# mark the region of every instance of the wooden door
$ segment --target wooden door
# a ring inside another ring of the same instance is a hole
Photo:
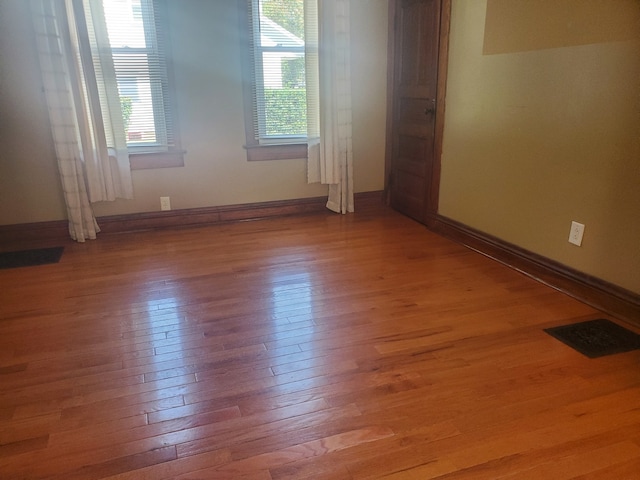
[[[391,10],[390,59],[392,69],[390,79],[390,130],[387,166],[387,191],[390,205],[399,211],[423,223],[428,223],[429,214],[437,212],[437,184],[434,175],[436,168],[435,156],[436,124],[438,89],[438,67],[442,0],[392,0]]]

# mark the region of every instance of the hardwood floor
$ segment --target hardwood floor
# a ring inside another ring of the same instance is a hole
[[[213,226],[103,236],[85,244],[67,243],[60,264],[0,271],[0,478],[5,479],[393,479],[638,479],[640,467],[640,350],[590,360],[543,332],[546,327],[603,317],[599,312],[491,260],[440,237],[408,219],[382,207],[344,216],[329,213]]]

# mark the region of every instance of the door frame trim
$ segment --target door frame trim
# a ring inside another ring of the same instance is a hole
[[[436,108],[434,138],[434,153],[432,167],[430,174],[429,194],[426,200],[426,209],[424,223],[429,226],[434,224],[438,212],[441,163],[443,145],[446,93],[451,13],[451,6],[452,0],[435,0],[440,2],[440,20],[438,54],[438,65],[436,95]],[[391,171],[391,164],[393,141],[393,104],[395,77],[395,27],[396,5],[400,0],[393,0],[389,2],[388,17],[387,85],[387,109],[384,188],[386,203],[390,204],[390,193],[389,182]]]

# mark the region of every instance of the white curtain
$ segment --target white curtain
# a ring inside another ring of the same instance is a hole
[[[320,182],[329,185],[329,195],[327,206],[330,210],[343,214],[354,211],[352,146],[351,80],[350,65],[350,13],[349,0],[318,0],[318,26],[319,116],[317,137],[313,131],[313,120],[310,124],[310,138],[308,153],[308,183]]]
[[[79,123],[83,147],[83,157],[87,172],[88,189],[91,202],[104,201],[112,201],[118,198],[133,198],[129,156],[127,148],[123,118],[115,71],[103,8],[102,0],[73,0],[75,22],[77,35],[71,35],[74,50],[80,53],[80,61],[76,62],[81,68],[78,77],[83,87],[82,98],[84,107],[79,113],[83,114],[83,121]]]
[[[101,1],[91,0],[31,0],[31,5],[45,95],[48,107],[51,127],[69,222],[70,237],[79,242],[96,238],[96,233],[100,231],[89,202],[102,201],[133,197],[132,184],[113,62],[109,49]]]

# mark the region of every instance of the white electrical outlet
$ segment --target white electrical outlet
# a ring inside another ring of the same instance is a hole
[[[171,210],[170,199],[170,197],[160,197],[160,206],[162,211],[166,211]]]
[[[572,220],[570,233],[568,241],[574,245],[581,246],[582,240],[583,238],[585,225]]]

